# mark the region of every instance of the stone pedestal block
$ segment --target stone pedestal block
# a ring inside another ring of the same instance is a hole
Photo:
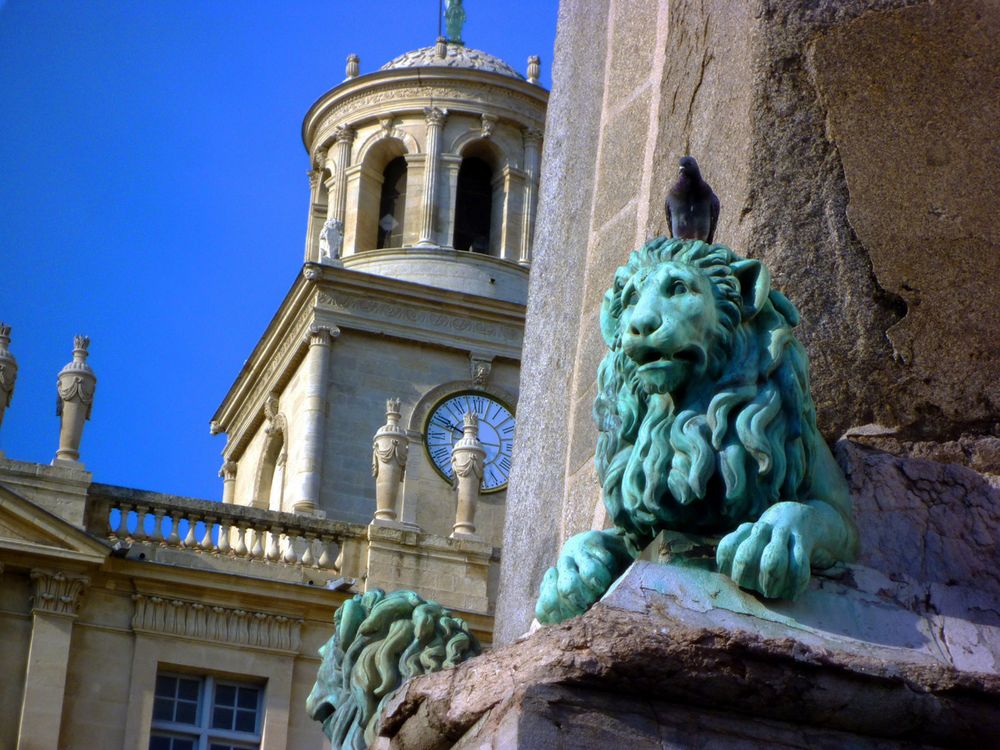
[[[659,748],[781,748],[824,747],[889,748],[993,746],[1000,733],[1000,621],[995,600],[977,602],[958,596],[946,617],[920,598],[921,592],[860,566],[840,568],[837,578],[817,578],[797,603],[765,601],[739,590],[727,578],[697,567],[637,562],[610,593],[585,616],[545,629],[451,670],[410,681],[391,699],[380,721],[380,747],[407,748],[601,748],[624,745],[633,750]]]
[[[467,612],[487,612],[489,608],[487,587],[492,548],[488,543],[471,539],[452,539],[407,529],[400,524],[375,521],[368,526],[367,586],[386,590],[409,589],[415,590],[447,607],[459,608]]]

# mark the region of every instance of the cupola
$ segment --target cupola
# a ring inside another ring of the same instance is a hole
[[[341,265],[350,269],[523,304],[527,293],[527,276],[538,191],[539,164],[548,91],[537,84],[538,62],[534,56],[527,61],[528,79],[498,57],[440,37],[435,44],[400,55],[373,72],[362,75],[362,62],[353,54],[347,58],[346,80],[321,97],[309,110],[303,124],[302,138],[311,158],[309,216],[305,261]]]

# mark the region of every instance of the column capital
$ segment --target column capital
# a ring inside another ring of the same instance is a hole
[[[525,128],[523,131],[524,142],[526,146],[540,146],[543,139],[543,131],[536,128]]]
[[[313,159],[313,167],[317,170],[321,171],[325,168],[328,157],[328,149],[325,147],[320,147],[315,153]]]
[[[448,109],[446,109],[433,106],[424,108],[424,112],[427,123],[430,126],[442,126],[446,121],[448,113]]]
[[[317,168],[308,171],[307,174],[311,190],[315,191],[318,188],[322,174],[322,169]]]
[[[225,460],[222,465],[217,475],[227,481],[234,480],[237,474],[238,466],[237,462],[230,460]]]
[[[37,568],[31,570],[30,575],[34,588],[32,603],[32,611],[75,617],[79,608],[80,598],[90,581],[89,577],[65,574],[64,572]]]
[[[335,128],[334,133],[334,139],[337,144],[345,144],[350,145],[354,140],[356,132],[351,126],[341,125]]]
[[[340,329],[336,326],[325,326],[317,324],[313,324],[309,328],[306,335],[306,341],[311,346],[329,346],[333,339],[337,338],[340,334]]]

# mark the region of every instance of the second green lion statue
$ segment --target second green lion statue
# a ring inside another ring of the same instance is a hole
[[[587,532],[571,537],[543,581],[535,615],[543,623],[555,623],[582,613],[598,600],[658,533],[665,530],[701,535],[724,535],[716,550],[717,568],[741,586],[771,598],[796,598],[807,586],[812,566],[821,569],[854,558],[857,540],[847,483],[817,429],[805,351],[792,333],[800,318],[791,301],[770,286],[769,270],[757,260],[744,259],[723,245],[657,237],[635,252],[617,272],[601,306],[601,331],[609,350],[599,366],[593,416],[600,432],[594,461],[613,529]]]

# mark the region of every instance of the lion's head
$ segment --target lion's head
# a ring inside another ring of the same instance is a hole
[[[796,498],[808,479],[812,441],[803,437],[815,432],[815,411],[809,394],[806,354],[791,332],[800,317],[791,302],[770,287],[769,273],[760,262],[741,258],[726,246],[658,237],[632,253],[626,265],[619,268],[601,306],[601,328],[609,350],[599,367],[594,417],[600,432],[594,460],[611,520],[637,545],[665,528],[696,533],[728,531],[740,522],[753,519],[780,498]]]
[[[312,718],[321,722],[333,750],[362,750],[371,744],[382,703],[390,693],[411,677],[451,667],[481,653],[480,644],[469,631],[467,623],[434,601],[426,601],[413,591],[396,591],[386,595],[381,589],[374,589],[345,602],[336,612],[334,618],[335,633],[319,651],[323,659],[313,688],[307,700],[307,710]]]

